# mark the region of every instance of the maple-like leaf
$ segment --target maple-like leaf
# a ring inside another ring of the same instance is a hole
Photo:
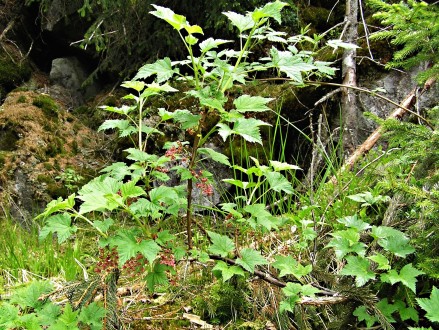
[[[231,278],[234,275],[244,276],[245,274],[242,268],[237,266],[229,266],[223,261],[218,261],[214,268],[213,267],[212,271],[220,271],[223,279],[223,282],[225,282]]]
[[[312,265],[304,266],[300,264],[291,256],[276,256],[275,259],[276,261],[271,265],[280,270],[279,276],[282,277],[288,275],[294,275],[298,279],[308,274],[312,271]]]
[[[396,322],[392,314],[398,310],[398,306],[396,304],[392,304],[388,302],[387,298],[383,298],[385,299],[381,299],[376,305],[376,306],[381,312],[387,320],[387,321],[391,323]]]
[[[430,321],[435,322],[439,322],[439,289],[438,289],[434,286],[431,293],[430,298],[416,298],[417,301],[420,307],[426,311],[426,316]]]
[[[87,324],[90,328],[92,330],[97,330],[102,329],[103,325],[102,321],[105,316],[107,311],[102,307],[97,304],[96,302],[92,302],[92,303],[82,308],[78,318],[78,321],[82,322],[83,324]]]
[[[261,265],[268,264],[267,260],[258,252],[256,250],[248,248],[245,248],[240,251],[241,258],[237,258],[236,263],[241,266],[246,270],[252,273],[253,273],[255,268],[257,265]]]
[[[57,214],[48,218],[46,221],[45,226],[40,230],[39,237],[40,240],[44,240],[50,233],[56,233],[57,235],[58,241],[60,244],[64,242],[72,235],[77,231],[77,227],[71,224],[71,217],[67,212],[62,214]]]
[[[212,243],[209,247],[208,249],[211,253],[216,254],[222,257],[225,257],[236,248],[232,240],[228,237],[214,232],[208,231],[208,234],[210,238]]]
[[[388,273],[380,275],[383,282],[391,283],[392,285],[398,282],[401,282],[415,293],[416,293],[416,284],[417,280],[416,277],[425,273],[413,267],[411,263],[406,265],[401,269],[399,275],[396,270],[392,269],[388,271]]]
[[[148,289],[152,292],[154,292],[154,289],[156,285],[164,285],[168,284],[168,279],[166,273],[166,272],[170,267],[159,263],[155,263],[153,270],[149,272],[145,278],[147,285]]]
[[[355,282],[357,287],[361,287],[369,281],[375,279],[375,273],[370,270],[370,265],[369,261],[365,258],[358,256],[346,256],[347,263],[340,273],[342,275],[349,275],[355,277]]]
[[[365,320],[367,328],[371,328],[378,320],[378,318],[376,316],[369,314],[366,307],[364,306],[359,306],[354,310],[353,315],[357,317],[360,322]]]

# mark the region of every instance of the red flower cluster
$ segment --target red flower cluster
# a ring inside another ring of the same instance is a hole
[[[183,146],[181,142],[179,141],[177,141],[177,146],[173,145],[171,148],[166,151],[165,156],[171,158],[169,159],[174,160],[176,159],[176,155],[180,155],[183,151]]]
[[[212,196],[214,192],[213,190],[213,186],[212,185],[208,183],[208,179],[207,178],[202,176],[203,175],[203,171],[201,170],[198,171],[198,173],[194,170],[192,170],[191,173],[194,178],[199,181],[196,183],[196,187],[202,190],[202,193],[206,196]]]
[[[145,267],[144,267],[147,262],[147,261],[141,253],[138,253],[136,256],[126,261],[122,268],[123,272],[124,270],[128,276],[131,277],[137,276],[145,271]]]
[[[118,268],[118,262],[119,258],[118,253],[115,247],[114,246],[111,250],[108,248],[100,248],[99,251],[99,260],[94,270],[95,272],[99,274],[104,273],[109,273],[116,268]]]
[[[155,170],[159,172],[165,173],[169,173],[170,170],[168,168],[160,167],[156,167]]]
[[[166,253],[162,254],[161,253],[161,257],[160,264],[166,265],[171,267],[175,267],[175,260],[174,256],[169,249],[164,251]]]

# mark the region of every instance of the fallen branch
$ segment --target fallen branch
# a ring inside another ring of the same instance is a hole
[[[11,30],[14,24],[15,24],[15,20],[11,20],[13,21],[10,21],[6,27],[2,32],[0,35],[0,41],[5,37],[9,30]]]
[[[316,306],[331,305],[345,302],[351,300],[351,297],[329,290],[325,289],[320,289],[321,287],[317,286],[321,292],[327,296],[311,297],[303,297],[296,303],[304,305]],[[254,271],[254,275],[263,280],[280,288],[286,287],[287,283],[280,280],[268,273],[255,269]],[[223,261],[230,265],[234,266],[238,264],[236,264],[235,260],[215,255],[209,255],[210,259]]]

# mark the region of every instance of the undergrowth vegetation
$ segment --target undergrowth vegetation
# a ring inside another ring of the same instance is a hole
[[[253,144],[265,145],[264,129],[270,127],[274,133],[285,122],[272,108],[274,99],[243,94],[230,99],[230,90],[261,75],[283,75],[295,87],[304,87],[307,80],[332,78],[336,70],[329,63],[318,61],[310,50],[316,48],[319,40],[300,35],[290,37],[271,28],[269,21],[281,22],[281,10],[286,4],[277,0],[244,15],[233,12],[224,13],[238,31],[240,48],[236,50],[225,48],[231,41],[211,38],[202,40],[203,29],[167,8],[155,5],[151,14],[168,22],[179,36],[188,54],[187,60],[175,61],[165,58],[141,67],[133,79],[122,84],[129,92],[120,107],[108,106],[103,108],[113,116],[99,127],[132,140],[132,147],[125,150],[126,161],[113,163],[102,170],[101,174],[68,197],[52,201],[37,218],[45,221],[38,235],[43,242],[55,237],[59,244],[75,245],[82,231],[97,241],[94,254],[96,261],[87,264],[90,275],[56,289],[48,282],[36,282],[13,293],[9,300],[0,304],[0,328],[63,328],[117,329],[125,325],[157,321],[168,328],[189,326],[189,322],[208,327],[215,323],[258,330],[276,323],[278,329],[337,329],[360,327],[425,329],[438,321],[437,258],[436,220],[438,216],[438,149],[437,132],[418,124],[387,121],[381,123],[387,131],[388,147],[373,152],[352,172],[337,172],[336,160],[327,155],[337,154],[336,150],[319,150],[326,162],[325,168],[313,176],[310,184],[299,181],[296,174],[303,169],[280,158],[274,159],[274,149],[269,147],[266,158],[250,157],[245,149]],[[166,94],[177,92],[175,81],[182,81],[192,88],[184,94],[194,106],[172,112],[166,109]],[[149,153],[155,137],[162,136],[164,124],[179,127],[178,139],[167,141],[162,153]],[[209,144],[217,136],[227,144],[239,141],[243,145],[239,161]],[[266,57],[253,60],[251,50],[261,44],[268,45]],[[127,287],[138,297],[123,303],[120,298]],[[168,318],[155,317],[148,304],[161,307]],[[276,144],[285,149],[285,139],[272,132]],[[264,114],[273,112],[277,120],[271,123],[264,121]],[[352,47],[336,40],[324,47]],[[430,111],[430,122],[438,123],[437,108]],[[229,177],[218,182],[219,172],[229,173]],[[215,193],[224,196],[218,204],[214,200]],[[69,301],[64,304],[58,303],[64,295]],[[164,107],[153,107],[159,100]],[[181,313],[186,321],[177,318]]]

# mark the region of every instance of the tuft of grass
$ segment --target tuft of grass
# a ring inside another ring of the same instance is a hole
[[[38,237],[38,228],[35,224],[31,229],[27,230],[22,227],[11,219],[8,218],[4,219],[0,219],[0,268],[2,272],[0,278],[0,282],[4,280],[5,274],[17,278],[24,272],[37,274],[42,277],[47,277],[62,276],[68,281],[73,280],[82,274],[82,270],[76,261],[80,261],[84,255],[81,242],[77,240],[71,245],[59,246],[56,241],[49,237],[41,242]]]

